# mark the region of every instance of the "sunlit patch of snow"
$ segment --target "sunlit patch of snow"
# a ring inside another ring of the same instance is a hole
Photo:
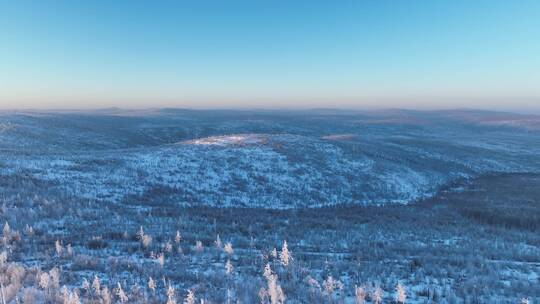
[[[479,122],[480,125],[491,126],[498,126],[505,127],[520,128],[533,131],[537,131],[540,130],[540,121],[539,117],[534,119],[507,119],[493,120],[483,121]]]
[[[215,136],[203,138],[199,139],[183,142],[187,144],[198,145],[215,145],[219,146],[240,145],[253,145],[264,144],[268,138],[266,136],[259,134],[233,134],[231,135]]]
[[[393,117],[389,118],[371,118],[358,120],[357,123],[363,124],[382,125],[425,125],[427,122],[419,118],[413,117]]]
[[[351,140],[356,138],[356,135],[354,134],[334,134],[330,135],[322,136],[321,138],[325,140],[338,141],[342,141]]]
[[[0,134],[8,131],[13,128],[15,127],[12,124],[8,123],[0,123]]]

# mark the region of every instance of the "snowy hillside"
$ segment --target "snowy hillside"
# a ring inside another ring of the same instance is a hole
[[[179,303],[191,296],[207,303],[270,303],[268,294],[285,296],[281,303],[375,303],[376,294],[383,303],[395,303],[397,291],[405,292],[408,303],[518,303],[522,299],[540,302],[540,133],[529,125],[485,122],[494,121],[523,120],[519,115],[472,111],[429,112],[397,111],[364,112],[324,110],[290,112],[270,111],[217,111],[163,110],[131,111],[115,110],[78,113],[0,113],[0,222],[3,226],[0,256],[1,289],[7,303]]]
[[[0,147],[4,152],[0,164],[0,175],[27,176],[49,183],[52,188],[75,197],[133,204],[166,202],[180,206],[199,206],[283,208],[312,207],[345,204],[362,204],[406,203],[431,196],[443,185],[455,179],[472,177],[491,172],[538,172],[540,167],[540,135],[526,129],[506,129],[457,123],[451,119],[433,121],[440,113],[408,113],[405,122],[395,123],[406,114],[388,113],[383,122],[365,114],[341,115],[322,113],[256,113],[236,112],[216,113],[203,111],[194,113],[164,112],[134,116],[62,114],[4,115],[1,119]]]

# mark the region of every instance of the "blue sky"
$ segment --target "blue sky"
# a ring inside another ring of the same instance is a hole
[[[473,107],[500,109],[540,109],[540,0],[506,1],[380,1],[224,1],[14,1],[0,1],[0,108],[92,108],[114,106],[133,108],[164,106],[197,107],[390,107],[423,108]]]

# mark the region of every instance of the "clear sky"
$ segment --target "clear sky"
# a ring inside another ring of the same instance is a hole
[[[0,108],[94,108],[115,106],[130,108],[171,106],[192,107],[388,107],[423,108],[473,107],[500,109],[540,109],[540,0],[499,0],[354,1],[204,0],[182,1],[50,1],[0,0]]]

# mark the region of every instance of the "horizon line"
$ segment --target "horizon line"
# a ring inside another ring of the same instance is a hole
[[[442,107],[426,109],[411,107],[323,107],[179,107],[170,106],[158,107],[139,107],[135,108],[112,106],[111,107],[79,108],[0,108],[0,113],[11,113],[16,114],[17,112],[50,113],[85,113],[114,112],[133,112],[156,111],[170,110],[185,111],[227,111],[250,112],[298,112],[321,111],[336,111],[343,112],[347,111],[366,112],[403,111],[426,112],[449,112],[453,111],[470,112],[503,113],[510,114],[540,116],[540,107],[531,112],[531,109],[520,109],[496,110],[483,107]]]

